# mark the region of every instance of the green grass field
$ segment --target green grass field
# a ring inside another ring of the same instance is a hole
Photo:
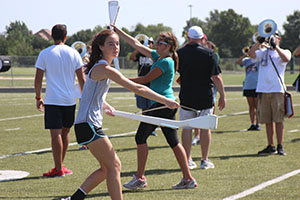
[[[216,168],[207,170],[193,169],[192,173],[199,185],[197,189],[185,190],[174,190],[170,187],[179,181],[182,175],[178,165],[160,130],[157,137],[150,137],[148,141],[150,150],[146,170],[146,174],[149,186],[143,190],[131,191],[123,188],[124,199],[137,200],[194,200],[198,199],[213,200],[222,199],[244,191],[265,182],[300,168],[300,153],[299,149],[300,139],[300,126],[299,122],[300,114],[300,97],[299,93],[292,92],[295,112],[295,116],[285,121],[285,129],[284,146],[288,156],[257,156],[257,152],[266,146],[265,126],[261,131],[249,132],[242,131],[250,126],[248,114],[230,115],[230,114],[247,111],[248,107],[245,99],[240,92],[227,92],[227,107],[221,112],[217,111],[217,115],[228,115],[219,119],[218,129],[212,131],[212,142],[209,156],[211,161],[215,164]],[[0,199],[15,200],[27,199],[29,200],[56,199],[72,194],[92,171],[99,167],[97,162],[88,151],[79,151],[77,144],[69,147],[64,165],[73,170],[73,174],[62,178],[44,178],[40,175],[53,167],[52,152],[48,150],[26,155],[18,155],[0,159],[0,170],[18,170],[30,172],[29,176],[20,180],[0,182]],[[0,156],[51,148],[49,131],[44,130],[43,115],[35,109],[34,93],[0,93],[0,146]],[[260,190],[243,198],[247,200],[265,200],[278,199],[291,200],[300,199],[299,191],[300,185],[300,173],[287,179]],[[122,183],[129,181],[136,170],[136,147],[133,133],[126,136],[110,138],[122,163],[122,170],[121,179]],[[105,116],[104,123],[105,133],[111,136],[117,134],[134,132],[137,128],[139,122],[119,117],[113,117]],[[109,93],[107,101],[118,110],[133,112],[138,111],[135,105],[135,99],[133,93]],[[110,199],[104,182],[90,193],[87,199]],[[198,166],[201,159],[200,146],[193,146],[192,155]],[[72,128],[70,144],[76,142],[73,129]]]

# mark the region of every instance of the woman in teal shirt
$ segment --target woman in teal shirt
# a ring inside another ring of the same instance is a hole
[[[164,32],[160,34],[156,42],[156,51],[145,46],[138,41],[115,26],[113,26],[115,31],[130,45],[139,51],[139,52],[153,60],[153,64],[149,73],[144,76],[133,78],[130,79],[137,83],[144,84],[150,82],[150,88],[156,92],[170,99],[176,100],[172,87],[175,71],[177,70],[178,58],[176,51],[177,45],[177,39],[171,32]],[[148,153],[147,139],[155,129],[158,126],[141,122],[136,135],[135,138],[137,146],[137,156],[138,166],[137,173],[133,175],[133,179],[127,183],[126,182],[123,186],[129,189],[134,189],[147,187],[147,183],[145,175],[145,170]],[[161,127],[163,133],[169,145],[172,149],[183,174],[183,177],[179,183],[171,187],[175,189],[190,188],[194,188],[198,186],[197,182],[192,176],[188,167],[187,158],[183,147],[179,142],[176,129]],[[145,113],[146,115],[174,120],[177,109],[171,109],[163,107],[163,104],[151,100],[152,104],[148,112]]]

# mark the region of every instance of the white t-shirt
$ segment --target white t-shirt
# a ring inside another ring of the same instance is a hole
[[[270,55],[277,69],[283,83],[284,85],[284,75],[286,68],[287,62],[283,62],[276,50],[271,50],[263,49],[261,50],[257,50],[256,53],[256,60],[260,62],[259,72],[258,75],[258,81],[257,85],[256,92],[269,93],[279,92],[284,93],[284,89],[281,83],[272,63],[269,57],[269,55]],[[268,54],[267,64],[263,67],[262,61],[265,57],[267,52]],[[286,53],[287,53],[291,54],[289,50],[282,50]]]
[[[75,71],[83,65],[82,60],[78,52],[74,49],[66,45],[53,45],[40,52],[40,53],[36,62],[35,67],[45,71],[46,81],[46,93],[44,101],[45,105],[57,105],[68,106],[76,104],[76,93],[74,85],[75,85]]]

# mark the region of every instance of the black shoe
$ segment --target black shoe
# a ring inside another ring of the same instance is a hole
[[[266,148],[261,151],[258,152],[258,155],[267,155],[276,154],[277,152],[274,146],[268,145]]]
[[[255,130],[260,131],[261,129],[260,125],[258,124],[255,125]]]
[[[280,155],[286,155],[286,154],[282,145],[280,144],[278,144],[277,147],[277,154]]]
[[[255,130],[256,126],[253,124],[246,130],[249,131]]]

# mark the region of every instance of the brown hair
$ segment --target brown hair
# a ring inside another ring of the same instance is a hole
[[[51,35],[54,40],[54,41],[58,41],[61,40],[62,42],[67,34],[67,29],[66,25],[62,24],[57,24],[54,26],[53,27],[51,31]]]
[[[172,60],[173,58],[174,62],[175,73],[178,69],[178,56],[176,51],[177,47],[177,39],[175,35],[173,33],[169,32],[162,32],[161,34],[160,32],[159,39],[160,39],[166,42],[171,46],[170,51],[172,54]]]
[[[88,73],[93,66],[101,59],[102,59],[103,55],[101,50],[99,47],[99,45],[104,45],[106,38],[113,34],[117,34],[112,30],[108,29],[105,29],[95,35],[92,41],[91,48],[91,53],[89,62],[85,65],[86,69],[85,70],[85,74],[89,74]]]

